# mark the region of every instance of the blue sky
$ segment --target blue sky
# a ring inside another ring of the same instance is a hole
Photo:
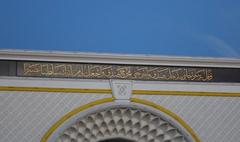
[[[73,51],[88,52],[99,52],[133,54],[152,54],[163,55],[186,56],[200,56],[223,57],[229,57],[240,58],[240,0],[200,0],[196,1],[190,0],[112,0],[0,0],[0,49],[53,50]]]

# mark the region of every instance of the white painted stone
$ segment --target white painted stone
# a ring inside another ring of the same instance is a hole
[[[124,80],[110,80],[112,91],[113,96],[116,100],[117,101],[129,101],[130,97],[131,99],[132,89],[132,81]]]
[[[41,61],[72,62],[76,63],[78,62],[83,63],[81,62],[90,63],[102,63],[119,64],[123,64],[146,65],[160,65],[183,66],[192,66],[197,67],[195,66],[203,67],[201,66],[208,67],[223,67],[240,68],[240,60],[231,58],[216,58],[186,57],[171,56],[137,55],[116,54],[112,54],[102,53],[103,54],[95,53],[73,52],[64,52],[56,51],[52,52],[46,51],[39,51],[17,50],[0,50],[0,59],[5,60],[10,60],[37,61]]]
[[[91,114],[79,119],[74,123],[67,127],[64,131],[60,133],[55,142],[98,142],[102,140],[105,140],[113,138],[122,138],[138,142],[192,142],[182,131],[166,120],[163,119],[159,116],[149,112],[139,109],[128,107],[117,107],[115,108],[102,110]]]
[[[111,83],[109,83],[109,80],[89,79],[73,79],[51,78],[42,78],[20,77],[7,77],[4,76],[0,77],[0,86],[23,87],[39,87],[60,88],[72,88],[93,89],[111,89]],[[151,90],[162,91],[176,91],[209,92],[214,92],[239,93],[240,91],[240,83],[212,83],[190,82],[178,82],[156,81],[132,81],[132,90],[148,90],[153,91]]]

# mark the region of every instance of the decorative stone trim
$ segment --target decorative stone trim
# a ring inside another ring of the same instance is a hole
[[[116,100],[117,101],[129,101],[130,98],[132,93],[132,83],[131,81],[123,80],[111,80],[110,83],[111,83],[112,93],[114,97]]]
[[[167,66],[160,66],[138,65],[127,65],[105,64],[100,64],[78,63],[69,63],[47,62],[17,62],[18,67],[17,74],[18,76],[33,77],[43,77],[66,78],[71,78],[94,79],[124,79],[131,80],[166,81],[190,81],[205,82],[209,82],[214,81],[215,75],[215,70],[211,68],[201,67],[195,68],[197,67],[189,67]]]
[[[139,142],[191,142],[187,138],[182,131],[166,120],[155,114],[136,108],[126,107],[122,106],[122,107],[111,108],[98,111],[87,115],[79,119],[73,124],[66,128],[57,138],[56,142],[100,142],[98,141],[114,138],[123,138],[134,141]]]

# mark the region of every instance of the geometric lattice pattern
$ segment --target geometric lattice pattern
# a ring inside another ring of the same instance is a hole
[[[123,138],[138,142],[188,142],[188,141],[178,128],[175,127],[169,122],[150,112],[148,112],[134,108],[124,107],[114,108],[107,109],[87,115],[81,118],[62,132],[57,138],[56,142],[98,142],[102,140],[113,138]]]

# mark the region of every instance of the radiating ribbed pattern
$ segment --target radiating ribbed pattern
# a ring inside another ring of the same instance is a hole
[[[104,139],[111,137],[112,138],[116,138],[120,137],[138,142],[187,142],[184,135],[181,131],[169,122],[154,114],[138,109],[128,107],[118,108],[119,107],[105,110],[100,110],[96,112],[81,118],[62,132],[56,141],[57,142],[97,142]]]

